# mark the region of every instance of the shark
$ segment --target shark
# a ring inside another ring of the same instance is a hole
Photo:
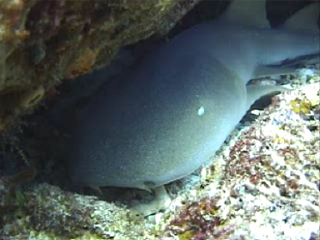
[[[263,95],[279,91],[279,87],[251,85],[247,83],[254,77],[285,73],[293,69],[281,68],[281,63],[288,60],[319,53],[319,31],[316,22],[319,7],[312,5],[306,7],[291,17],[281,27],[271,28],[266,15],[265,0],[247,1],[233,0],[225,13],[217,19],[201,23],[181,33],[168,42],[153,50],[137,62],[116,81],[104,84],[87,103],[77,109],[77,119],[74,123],[68,157],[68,170],[71,180],[80,185],[93,186],[106,186],[145,189],[150,190],[186,176],[208,163],[210,159],[222,145],[253,103]],[[305,18],[310,20],[307,25]]]

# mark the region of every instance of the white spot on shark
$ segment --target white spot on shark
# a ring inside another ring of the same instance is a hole
[[[201,116],[204,114],[205,110],[203,106],[202,106],[198,109],[197,113],[200,117]]]

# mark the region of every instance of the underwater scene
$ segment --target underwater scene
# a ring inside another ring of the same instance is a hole
[[[225,0],[153,0],[122,1],[106,0],[80,1],[56,0],[0,0],[0,131],[0,240],[78,239],[197,240],[229,239],[258,240],[320,240],[320,95],[319,54],[319,1]]]

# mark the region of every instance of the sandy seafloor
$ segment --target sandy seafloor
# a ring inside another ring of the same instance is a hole
[[[97,194],[85,195],[75,193],[69,189],[40,180],[18,185],[9,191],[4,178],[0,178],[2,217],[0,228],[0,240],[13,239],[111,239],[119,240],[132,239],[284,239],[302,239],[311,240],[320,239],[319,232],[319,179],[320,158],[319,121],[320,114],[319,99],[319,66],[313,70],[303,69],[291,82],[295,89],[284,92],[274,97],[270,106],[263,110],[254,110],[252,123],[242,122],[217,154],[212,159],[211,165],[203,168],[190,176],[165,186],[172,201],[169,207],[159,213],[146,217],[141,216],[120,201],[113,202],[105,201]]]

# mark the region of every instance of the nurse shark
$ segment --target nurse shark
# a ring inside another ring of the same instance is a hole
[[[308,6],[287,20],[282,27],[271,29],[266,18],[265,1],[246,1],[234,0],[224,14],[218,19],[199,24],[181,33],[172,40],[153,51],[139,61],[117,81],[105,84],[77,113],[77,120],[74,125],[70,153],[68,160],[70,177],[75,183],[91,186],[108,186],[136,188],[150,190],[186,176],[208,162],[242,118],[253,103],[262,96],[271,92],[278,91],[278,87],[248,85],[249,80],[256,77],[272,74],[279,74],[289,70],[281,67],[281,62],[312,54],[319,54],[319,33],[316,24],[316,7]],[[315,16],[310,19],[315,22],[308,28],[302,29],[300,24],[308,16]]]

